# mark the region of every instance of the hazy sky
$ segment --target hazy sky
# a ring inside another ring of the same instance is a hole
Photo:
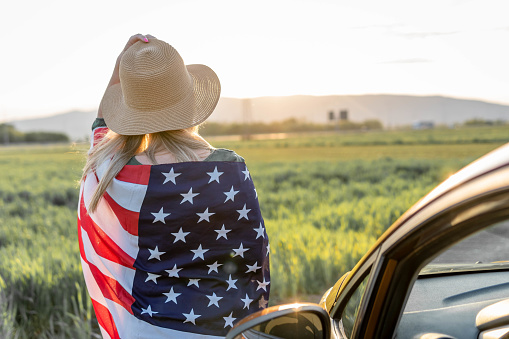
[[[215,70],[222,82],[222,95],[228,97],[250,97],[270,95],[310,94],[315,95],[342,94],[389,93],[423,95],[441,95],[476,99],[509,104],[509,22],[507,18],[509,2],[505,0],[399,0],[260,0],[254,1],[230,0],[98,1],[49,0],[41,1],[9,0],[0,10],[0,30],[2,37],[0,52],[0,121],[53,114],[73,109],[93,110],[97,107],[110,76],[116,57],[131,34],[149,33],[173,45],[187,64],[203,63]]]

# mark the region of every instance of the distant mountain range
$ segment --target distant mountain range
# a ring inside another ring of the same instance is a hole
[[[385,127],[391,128],[406,125],[410,125],[423,121],[430,121],[436,124],[442,124],[449,125],[476,118],[488,120],[509,120],[509,105],[503,105],[474,100],[458,99],[439,96],[374,95],[345,95],[315,96],[300,95],[296,96],[272,97],[262,97],[245,99],[229,98],[221,98],[209,121],[229,123],[236,122],[270,122],[294,118],[317,123],[328,123],[330,111],[334,112],[336,118],[341,110],[347,110],[349,120],[358,122],[370,119],[379,119]],[[74,111],[47,117],[34,119],[10,121],[21,132],[36,131],[50,131],[66,133],[73,140],[84,140],[89,134],[91,125],[96,116],[96,112],[87,112]]]

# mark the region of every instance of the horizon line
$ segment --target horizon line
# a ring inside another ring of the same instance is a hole
[[[440,94],[416,94],[394,93],[363,93],[359,94],[322,94],[318,95],[314,94],[301,94],[279,95],[266,95],[249,97],[233,96],[222,96],[218,99],[237,99],[241,100],[248,99],[271,98],[283,98],[303,96],[314,97],[328,97],[335,96],[339,97],[356,96],[393,96],[416,97],[438,97],[458,100],[475,101],[504,106],[509,106],[509,102],[505,102],[493,100],[489,100],[475,97],[465,97]],[[8,120],[4,119],[0,119],[0,123],[7,123],[16,121],[40,119],[47,118],[63,114],[74,112],[79,112],[86,113],[97,112],[98,107],[93,109],[87,108],[75,108],[70,108],[51,113],[42,113],[39,115],[30,115],[17,119],[12,119]]]

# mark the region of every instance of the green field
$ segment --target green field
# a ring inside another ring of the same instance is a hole
[[[256,186],[271,243],[271,304],[294,299],[313,300],[353,266],[375,241],[378,236],[408,208],[441,181],[466,164],[509,140],[509,128],[505,127],[451,130],[361,133],[302,136],[279,140],[231,141],[212,140],[214,146],[234,149],[246,159]],[[0,148],[0,338],[97,338],[98,331],[80,270],[76,226],[76,209],[78,198],[78,182],[86,151],[84,145],[72,146],[21,146]]]

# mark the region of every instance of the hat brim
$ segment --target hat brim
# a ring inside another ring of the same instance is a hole
[[[221,90],[219,80],[214,71],[205,65],[196,64],[186,66],[187,70],[191,76],[194,89],[190,92],[178,102],[170,106],[155,110],[141,110],[132,108],[126,105],[123,95],[121,84],[115,84],[107,89],[101,102],[101,108],[103,116],[108,127],[113,131],[122,135],[139,135],[160,132],[170,130],[176,130],[188,128],[198,125],[206,120],[212,113],[216,106],[219,99]]]

